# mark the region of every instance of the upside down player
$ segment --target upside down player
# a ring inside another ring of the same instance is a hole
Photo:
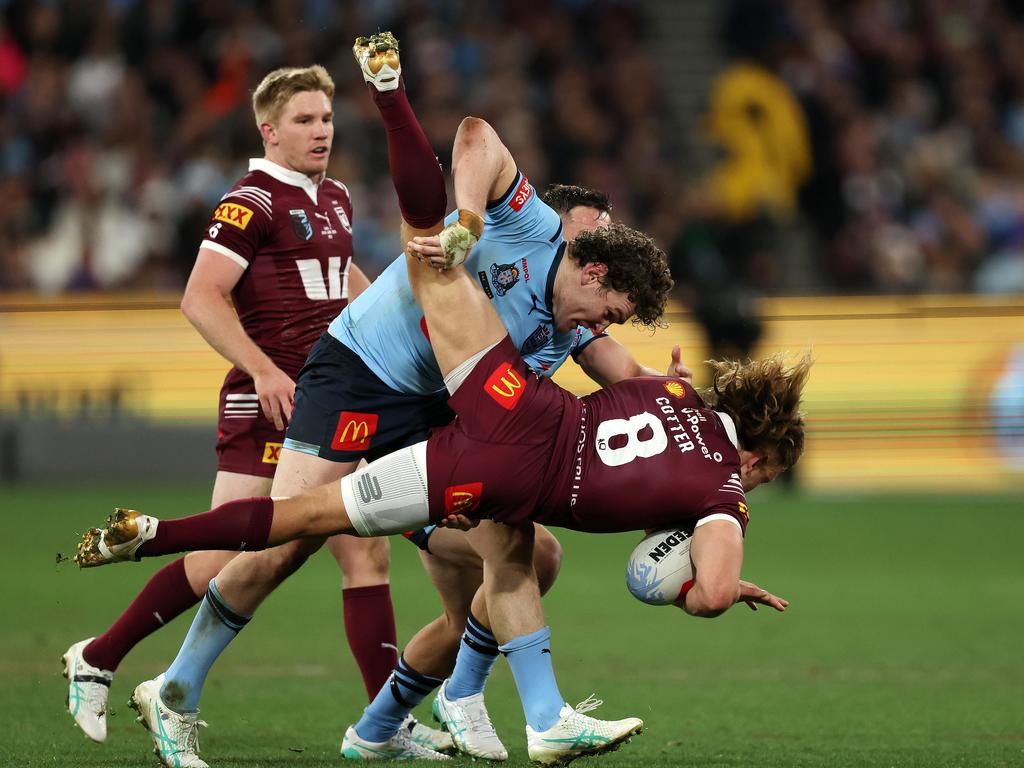
[[[346,186],[326,176],[333,136],[332,115],[333,81],[321,66],[277,70],[267,75],[253,94],[253,111],[266,148],[264,158],[250,160],[249,171],[220,202],[209,223],[182,301],[182,310],[206,341],[233,364],[225,379],[220,397],[217,444],[218,466],[212,503],[269,493],[292,407],[294,384],[309,349],[334,317],[369,284],[352,259],[352,205]],[[68,710],[88,737],[101,743],[106,737],[106,703],[112,677],[121,660],[138,641],[201,601],[210,581],[236,552],[196,552],[179,559],[157,572],[123,615],[102,635],[75,643],[63,657],[69,682]],[[340,536],[329,544],[344,572],[345,626],[353,652],[371,697],[388,677],[396,659],[394,622],[387,583],[387,542],[370,543]],[[273,491],[281,496],[299,492],[303,487],[279,473]]]
[[[696,580],[679,605],[692,615],[717,616],[742,599],[784,610],[787,602],[739,578],[748,513],[745,494],[795,464],[803,449],[803,419],[798,407],[811,362],[807,358],[787,369],[779,357],[746,364],[716,362],[714,384],[704,401],[688,384],[665,377],[641,377],[622,381],[579,399],[527,368],[492,307],[462,267],[438,273],[410,258],[409,270],[458,419],[423,442],[388,455],[340,481],[293,498],[236,500],[209,512],[165,522],[120,509],[102,533],[93,529],[80,544],[80,563],[91,565],[169,553],[184,548],[268,547],[293,538],[347,532],[365,536],[387,535],[428,523],[465,528],[482,519],[517,522],[527,519],[593,533],[685,526],[695,527],[691,550]],[[641,721],[632,719],[607,725],[621,726],[608,747],[640,729]],[[472,503],[455,514],[446,502],[456,491],[471,494]],[[417,251],[427,259],[449,259],[432,245]],[[514,479],[501,469],[509,465],[520,468]]]

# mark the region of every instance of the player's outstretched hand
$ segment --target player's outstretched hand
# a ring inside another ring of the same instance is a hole
[[[437,523],[438,527],[450,528],[460,530],[467,531],[479,525],[480,519],[472,519],[460,514],[449,514]]]
[[[668,367],[666,375],[684,380],[692,385],[693,373],[681,360],[681,349],[679,345],[675,345],[672,349],[670,363]]]
[[[295,382],[276,366],[270,366],[265,370],[253,373],[254,384],[263,413],[268,419],[274,422],[276,429],[283,430],[290,420],[294,400]]]
[[[746,603],[751,609],[756,611],[758,604],[765,605],[773,608],[782,613],[789,606],[789,601],[772,594],[755,584],[751,582],[740,580],[740,600]]]

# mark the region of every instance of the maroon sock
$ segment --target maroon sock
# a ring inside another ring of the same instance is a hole
[[[105,633],[96,637],[83,651],[83,656],[88,663],[101,669],[115,671],[124,657],[140,641],[198,603],[202,597],[195,595],[186,576],[183,557],[165,566],[155,573],[134,600]]]
[[[445,216],[447,201],[444,177],[434,152],[408,101],[403,82],[397,90],[380,93],[369,83],[368,89],[378,108],[386,127],[390,171],[397,194],[403,218],[413,228],[426,229],[440,222]]]
[[[344,621],[347,638],[354,657],[360,669],[368,695],[371,702],[390,676],[398,660],[396,629],[389,585],[382,584],[365,587],[343,589]]]
[[[178,519],[160,521],[154,538],[140,546],[138,556],[148,557],[198,550],[259,550],[266,547],[273,517],[273,500],[269,497],[253,497],[226,502],[210,511]]]

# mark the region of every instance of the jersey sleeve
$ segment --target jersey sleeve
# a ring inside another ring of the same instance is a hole
[[[595,340],[608,337],[607,333],[602,331],[600,334],[594,334],[589,328],[577,327],[575,334],[575,340],[570,353],[575,363],[578,362],[578,356],[587,346]]]
[[[713,520],[726,520],[736,523],[744,537],[749,518],[749,511],[741,481],[738,473],[732,473],[719,489],[709,496],[706,507],[696,522],[695,528]]]
[[[561,234],[561,222],[557,213],[537,197],[537,192],[525,175],[519,172],[511,187],[500,199],[489,204],[485,213],[485,226],[493,227],[492,237],[510,243],[521,242],[525,240],[555,242]]]
[[[272,213],[270,192],[255,186],[243,186],[229,192],[219,203],[212,215],[200,248],[207,248],[228,257],[245,269],[251,264],[261,246],[271,231]]]

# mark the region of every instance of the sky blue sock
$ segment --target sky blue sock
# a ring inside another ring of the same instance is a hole
[[[391,676],[370,704],[365,708],[362,716],[355,726],[356,733],[364,740],[377,743],[387,741],[397,732],[403,720],[422,700],[441,684],[441,679],[421,674],[407,665],[402,656]]]
[[[448,699],[464,698],[482,692],[491,670],[499,654],[498,643],[489,629],[485,627],[470,613],[460,645],[455,667],[446,685],[445,692]]]
[[[165,705],[179,713],[197,711],[204,682],[211,667],[221,653],[251,618],[236,612],[228,606],[216,588],[215,579],[211,579],[208,590],[175,660],[167,670],[160,694]]]
[[[558,689],[553,670],[550,647],[550,629],[546,626],[528,635],[518,637],[500,646],[500,650],[506,657],[511,668],[519,693],[528,725],[535,731],[546,731],[559,720],[559,713],[565,702]]]

